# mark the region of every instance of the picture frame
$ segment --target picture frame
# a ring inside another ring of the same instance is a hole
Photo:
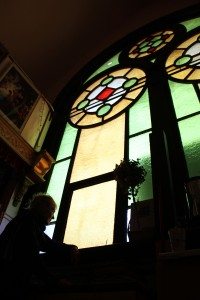
[[[35,87],[31,83],[22,71],[18,68],[16,64],[12,64],[0,79],[0,112],[8,121],[10,123],[16,127],[21,131],[36,102],[38,97],[39,97],[39,93]]]

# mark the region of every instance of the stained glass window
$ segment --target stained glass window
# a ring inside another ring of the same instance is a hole
[[[114,179],[113,169],[122,159],[139,159],[147,172],[145,181],[141,186],[137,196],[139,201],[152,200],[157,205],[156,210],[159,214],[157,221],[170,216],[175,222],[183,213],[185,205],[185,182],[191,177],[200,175],[199,147],[200,141],[200,107],[199,103],[200,87],[200,19],[198,13],[192,18],[181,17],[177,23],[169,18],[169,23],[158,23],[132,34],[121,43],[121,47],[113,45],[113,51],[88,65],[88,71],[83,70],[84,83],[78,81],[77,86],[78,94],[72,92],[77,81],[73,81],[73,89],[69,84],[70,97],[58,97],[57,101],[62,102],[63,110],[58,117],[66,121],[66,126],[58,148],[56,163],[48,187],[48,192],[53,195],[62,212],[56,221],[63,229],[63,234],[60,238],[66,243],[76,244],[79,248],[92,247],[111,244],[115,241],[115,232],[122,230],[118,226],[122,223],[128,228],[132,199],[124,199],[124,205],[119,205],[122,197],[119,187]],[[117,221],[119,207],[127,212],[125,223]],[[123,236],[123,242],[127,241],[127,229]],[[165,196],[165,191],[171,190],[171,194]],[[166,205],[169,201],[174,201],[173,205]],[[56,129],[56,121],[51,123]]]

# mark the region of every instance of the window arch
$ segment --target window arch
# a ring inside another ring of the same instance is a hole
[[[46,143],[47,147],[56,155],[56,163],[48,183],[47,192],[53,196],[60,208],[57,218],[55,230],[55,236],[67,243],[75,243],[81,248],[111,244],[117,241],[126,241],[126,232],[131,202],[119,189],[113,176],[113,171],[116,165],[123,159],[140,159],[147,172],[146,180],[141,187],[138,196],[138,201],[153,201],[155,205],[155,224],[158,234],[164,234],[170,226],[174,225],[177,221],[187,218],[192,209],[188,204],[184,186],[187,180],[194,176],[199,176],[199,128],[200,111],[199,107],[200,69],[200,18],[197,11],[191,13],[186,17],[184,12],[155,22],[144,28],[132,33],[107,50],[85,67],[59,95],[56,106],[57,116],[50,129]],[[62,128],[64,129],[57,153],[55,145]],[[52,137],[56,137],[53,144]]]

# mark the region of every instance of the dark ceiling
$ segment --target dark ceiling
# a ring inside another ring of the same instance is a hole
[[[122,1],[116,0],[38,0],[31,1],[23,0],[13,1],[9,0],[0,0],[0,40],[7,48],[15,60],[33,81],[40,91],[46,96],[49,101],[53,101],[55,97],[76,72],[80,70],[85,64],[103,50],[132,31],[158,18],[191,5],[199,3],[197,0],[160,0],[156,1],[144,0],[126,0]]]

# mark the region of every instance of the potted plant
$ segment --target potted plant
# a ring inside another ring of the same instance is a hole
[[[144,182],[146,174],[146,170],[144,168],[140,163],[139,159],[135,160],[122,160],[119,165],[117,163],[114,172],[114,176],[116,180],[124,191],[127,191],[129,195],[131,195],[133,199],[133,202],[136,202],[136,197],[138,193],[140,187],[143,182]]]
[[[138,199],[136,199],[139,189],[141,185],[144,181],[147,173],[143,166],[140,164],[140,160],[139,159],[135,160],[131,159],[133,160],[122,160],[119,165],[117,163],[114,172],[114,176],[119,185],[124,192],[127,193],[129,198],[132,197],[133,203],[132,220],[135,224],[131,227],[137,228],[137,230],[140,230],[139,217],[137,211],[137,203]]]

